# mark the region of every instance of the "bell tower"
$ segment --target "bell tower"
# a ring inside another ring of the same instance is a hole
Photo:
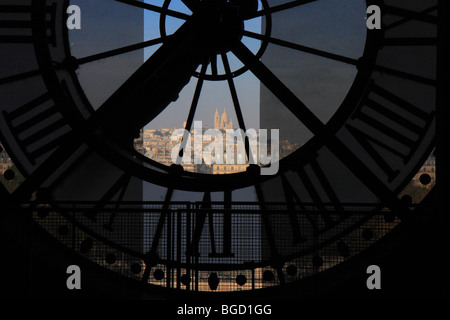
[[[220,129],[220,119],[218,111],[218,110],[217,108],[214,116],[214,128],[216,129]]]
[[[228,121],[228,117],[226,111],[226,110],[224,107],[224,111],[221,117],[220,124],[220,129],[226,129],[227,127]]]

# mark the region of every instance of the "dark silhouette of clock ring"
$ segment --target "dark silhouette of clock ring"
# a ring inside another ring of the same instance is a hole
[[[154,286],[207,292],[249,290],[297,284],[347,262],[401,228],[422,200],[409,201],[407,189],[435,146],[436,51],[438,41],[437,0],[414,2],[404,0],[366,1],[380,6],[383,14],[383,30],[366,30],[363,4],[356,0],[349,6],[332,6],[333,1],[282,0],[240,1],[211,1],[182,0],[193,15],[172,11],[169,0],[158,6],[135,0],[110,1],[106,9],[101,2],[86,1],[89,46],[83,46],[82,31],[71,38],[65,24],[69,1],[51,0],[0,1],[0,51],[3,58],[0,79],[0,136],[2,147],[16,166],[5,171],[0,188],[0,197],[9,213],[23,212],[44,235],[51,234],[59,244],[53,247],[57,257],[61,242],[70,253],[134,281],[138,280],[153,290]],[[244,131],[246,126],[233,79],[244,72],[252,73],[260,88],[245,93],[260,99],[261,128],[278,128],[305,142],[281,161],[276,174],[263,176],[253,167],[245,172],[227,175],[215,175],[187,172],[179,165],[164,166],[146,158],[134,148],[140,131],[167,109],[192,77],[197,82],[188,109],[186,130],[192,126],[204,80],[227,80],[239,126]],[[141,8],[159,13],[159,38],[142,41],[143,29],[132,20],[142,14]],[[214,63],[228,52],[234,55],[245,67],[233,71],[224,59],[224,73],[215,72]],[[245,20],[259,16],[266,25],[263,33],[255,33],[245,29]],[[182,18],[185,22],[172,35],[165,35],[168,15]],[[255,55],[244,42],[245,35],[263,42]],[[152,45],[161,45],[146,61],[142,61],[142,49]],[[421,174],[415,183],[431,189],[431,177]],[[23,225],[19,215],[7,214],[12,226]],[[92,93],[108,93],[94,108]],[[324,24],[315,24],[315,17],[322,17]],[[356,25],[363,34],[353,34]],[[302,23],[314,26],[312,32]],[[347,16],[349,20],[329,18]]]

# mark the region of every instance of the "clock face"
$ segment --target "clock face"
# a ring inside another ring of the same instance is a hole
[[[0,139],[15,168],[6,170],[0,196],[32,207],[33,218],[40,227],[77,253],[104,267],[146,284],[195,291],[223,291],[254,290],[299,281],[335,266],[369,247],[395,228],[413,210],[407,188],[434,148],[436,83],[437,0],[416,2],[396,0],[374,1],[348,1],[344,7],[336,1],[241,0],[231,1],[125,1],[2,0],[0,5],[2,68],[0,76]],[[181,126],[189,132],[201,120],[213,122],[216,129],[254,128],[277,130],[284,153],[280,160],[265,166],[277,168],[269,174],[262,174],[264,166],[250,165],[251,147],[245,148],[243,170],[222,176],[211,171],[190,170],[176,161],[171,164],[145,152],[147,148],[155,150],[163,130]],[[382,29],[367,29],[366,8],[373,3],[381,8]],[[68,30],[68,5],[79,5],[83,16],[81,29]],[[228,106],[229,119],[215,122],[214,110]],[[423,185],[429,183],[424,175],[420,180]],[[154,132],[147,139],[144,130]]]

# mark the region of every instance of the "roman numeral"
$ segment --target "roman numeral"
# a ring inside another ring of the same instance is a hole
[[[325,174],[315,159],[309,165],[308,171],[305,166],[297,170],[297,175],[311,200],[308,201],[298,193],[286,177],[282,175],[282,185],[289,211],[289,218],[291,225],[294,241],[294,243],[300,243],[307,239],[300,233],[301,224],[308,223],[312,228],[313,232],[317,234],[325,231],[336,224],[345,216],[342,205]],[[312,203],[312,208],[307,205]],[[298,222],[301,218],[302,223]]]
[[[151,268],[156,264],[159,257],[157,253],[159,244],[162,236],[164,226],[166,222],[169,218],[168,211],[173,193],[174,189],[168,188],[166,192],[164,203],[162,209],[155,232],[151,243],[151,247],[145,255],[144,261],[146,265],[142,279],[142,282],[147,283],[150,275]],[[167,229],[170,230],[170,224]],[[169,279],[168,281],[170,281],[170,277],[166,277]],[[169,250],[168,246],[165,247]]]
[[[387,5],[382,5],[382,11],[384,15],[384,20],[394,20],[382,27],[382,30],[377,30],[380,36],[380,47],[390,48],[395,47],[401,47],[402,53],[406,56],[416,53],[417,47],[432,47],[437,46],[437,16],[430,14],[437,10],[437,5],[425,9],[420,11],[414,11],[404,8]],[[411,63],[407,69],[400,70],[395,60],[388,65],[384,65],[389,61],[380,60],[382,65],[378,65],[373,66],[374,70],[397,77],[432,86],[436,86],[436,79],[423,75],[423,67],[419,64]],[[430,63],[436,59],[431,49],[427,55],[422,57],[425,60],[429,58]],[[418,29],[427,30],[418,35]],[[410,28],[407,23],[413,23]]]
[[[129,185],[131,179],[131,175],[125,172],[104,194],[99,201],[97,201],[94,207],[85,213],[85,216],[93,221],[97,221],[97,216],[109,201],[116,201],[114,209],[110,214],[109,219],[107,223],[105,223],[104,228],[110,231],[113,231],[113,226],[114,219],[117,213],[117,209],[118,209],[124,197],[126,191]]]
[[[52,101],[50,93],[45,93],[11,112],[2,112],[5,120],[22,151],[33,166],[37,159],[56,148],[69,132],[69,127],[67,123]]]
[[[282,265],[279,260],[280,255],[278,251],[277,246],[276,236],[273,231],[271,224],[271,219],[267,213],[265,212],[267,208],[265,198],[261,186],[258,184],[255,185],[255,190],[258,200],[260,204],[260,208],[262,212],[261,217],[263,224],[264,236],[263,243],[267,242],[269,248],[270,254],[269,259],[273,261],[272,264],[275,269],[276,269],[280,283],[281,284],[285,284],[285,278],[282,269]],[[263,245],[262,252],[262,256],[265,257],[265,245]],[[281,237],[285,237],[282,234]]]
[[[358,120],[358,125],[347,124],[346,127],[352,135],[359,143],[371,158],[386,175],[390,183],[400,173],[393,166],[386,161],[386,157],[381,155],[377,148],[380,148],[399,158],[405,163],[409,161],[415,149],[421,142],[428,128],[434,117],[434,112],[426,112],[408,102],[400,97],[385,89],[377,85],[372,84],[369,91],[375,94],[368,97],[360,105],[356,112],[352,115],[352,119]]]
[[[35,7],[31,5],[0,5],[0,43],[31,43],[35,42],[35,38],[33,35],[33,29],[35,26],[35,22],[33,19],[33,11]],[[45,7],[45,24],[47,40],[50,43],[54,46],[56,46],[55,18],[56,12],[56,3]],[[42,4],[36,4],[36,6],[40,6]]]
[[[209,192],[204,194],[203,201],[200,212],[196,212],[195,225],[192,238],[192,242],[190,246],[188,254],[191,256],[200,256],[199,245],[207,217],[208,221],[211,251],[208,255],[210,257],[232,257],[235,255],[231,251],[231,227],[232,221],[230,213],[225,213],[221,214],[223,222],[216,225],[223,225],[218,235],[222,237],[222,251],[218,253],[216,246],[215,228],[214,228],[216,220],[218,214],[213,214],[213,210],[211,207],[211,197]],[[224,209],[231,208],[231,192],[225,192],[225,201],[226,203]]]

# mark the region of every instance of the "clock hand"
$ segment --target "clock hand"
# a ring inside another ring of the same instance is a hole
[[[230,50],[236,41],[242,33],[243,23],[234,15],[235,11],[230,8],[227,3],[208,2],[198,6],[191,19],[187,21],[123,84],[95,113],[91,118],[75,127],[56,150],[30,175],[28,179],[15,190],[11,198],[16,200],[28,199],[32,192],[42,184],[54,170],[73,155],[76,150],[85,142],[96,143],[98,135],[102,139],[112,135],[114,140],[118,140],[125,143],[130,143],[139,130],[166,108],[188,81],[198,65],[205,62],[211,50]]]
[[[195,29],[191,22],[186,22],[178,31],[165,41],[163,45],[113,94],[107,99],[97,111],[95,116],[100,122],[101,127],[115,131],[121,136],[125,135],[127,139],[132,137],[144,126],[153,119],[177,98],[178,94],[187,83],[195,70],[202,61],[203,57],[198,50],[198,38],[195,33]]]
[[[92,142],[97,138],[92,137],[93,133],[100,135],[113,133],[118,137],[128,142],[139,129],[163,110],[189,79],[193,71],[201,60],[201,55],[196,54],[196,45],[197,38],[193,36],[195,30],[190,22],[186,22],[173,36],[169,37],[165,43],[101,106],[91,118],[76,125],[61,143],[59,147],[11,194],[11,200],[19,201],[29,199],[33,191],[40,187],[48,178],[54,170],[70,159],[86,140]]]
[[[100,127],[105,128],[109,135],[114,131],[117,138],[123,138],[129,141],[137,136],[139,130],[161,113],[171,102],[176,100],[180,91],[188,82],[199,65],[206,62],[211,51],[218,50],[230,50],[234,43],[241,37],[243,29],[243,21],[238,15],[235,4],[219,1],[208,1],[198,5],[193,13],[192,18],[185,22],[122,86],[97,110],[95,117],[100,123]]]

